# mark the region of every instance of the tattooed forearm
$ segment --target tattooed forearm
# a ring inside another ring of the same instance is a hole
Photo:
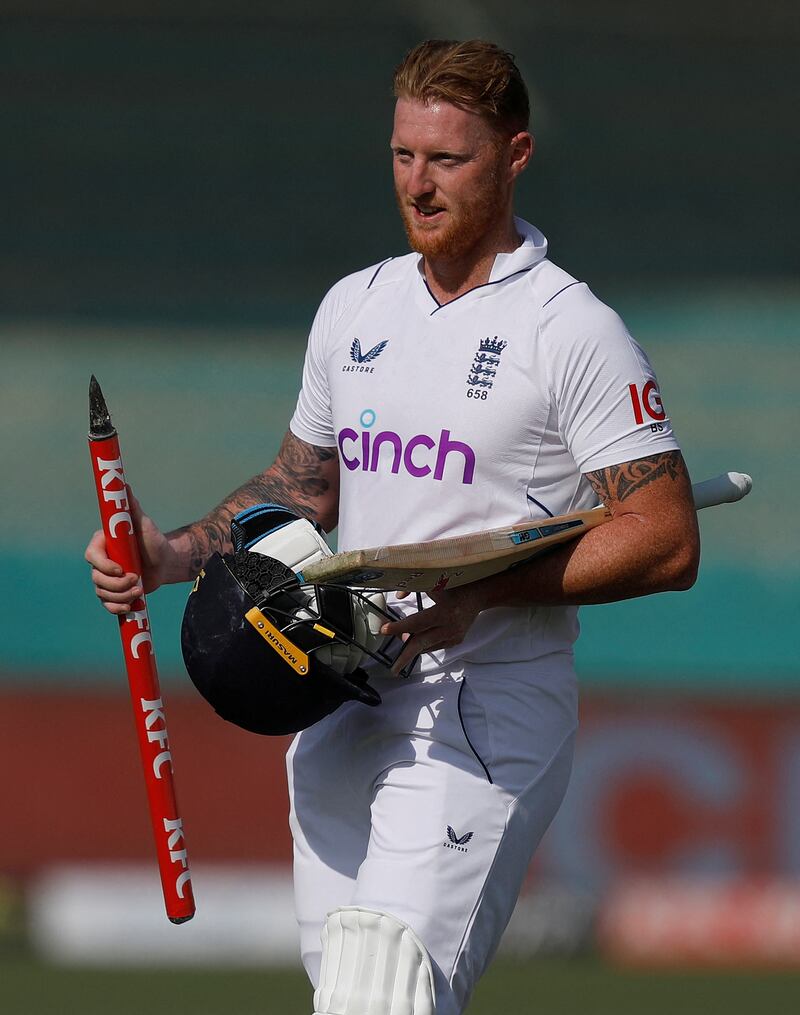
[[[201,520],[176,531],[169,535],[188,539],[192,570],[197,572],[214,552],[231,552],[230,521],[238,512],[254,504],[268,502],[286,506],[301,516],[316,519],[327,531],[336,526],[338,507],[338,455],[336,449],[310,445],[288,432],[285,436],[275,462],[268,470],[255,476],[234,491]]]
[[[302,509],[303,514],[313,513],[318,506],[315,502],[330,492],[330,464],[338,460],[337,448],[323,447],[308,444],[287,432],[275,463],[269,474],[272,488],[276,489],[287,499],[279,502]]]
[[[673,480],[687,477],[687,472],[683,458],[679,451],[672,451],[614,466],[598,471],[587,473],[586,477],[596,493],[605,504],[615,501],[620,502],[658,478],[666,476]]]
[[[197,573],[214,552],[226,553],[232,549],[229,526],[230,520],[236,512],[230,512],[227,516],[227,525],[223,519],[222,505],[215,512],[198,522],[180,528],[168,534],[169,539],[184,537],[188,538],[190,557],[188,562],[192,573]]]

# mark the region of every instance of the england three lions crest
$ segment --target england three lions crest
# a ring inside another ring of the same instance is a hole
[[[482,400],[486,400],[495,378],[501,361],[501,356],[508,343],[495,336],[486,338],[480,341],[478,350],[475,355],[467,377],[467,397]]]

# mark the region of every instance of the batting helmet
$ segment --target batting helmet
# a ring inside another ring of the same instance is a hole
[[[294,572],[280,561],[257,552],[243,550],[222,556],[215,552],[198,576],[185,609],[181,637],[183,655],[187,671],[198,690],[223,718],[243,728],[259,734],[287,734],[308,727],[350,699],[374,706],[382,702],[379,693],[368,684],[366,672],[357,667],[345,673],[321,661],[320,655],[330,660],[338,643],[351,649],[354,644],[363,652],[389,666],[391,658],[355,639],[355,610],[377,610],[387,620],[395,619],[357,590],[333,586],[312,586],[301,584]]]

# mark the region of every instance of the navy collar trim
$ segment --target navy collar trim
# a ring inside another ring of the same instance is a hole
[[[366,289],[370,289],[373,284],[377,278],[378,275],[385,265],[394,259],[393,257],[390,257],[378,265]]]
[[[422,278],[426,288],[432,299],[437,305],[430,315],[431,316],[440,310],[450,306],[454,303],[480,289],[499,284],[517,276],[528,272],[536,265],[530,265],[500,279],[481,284],[476,286],[445,303],[439,303],[430,288],[424,276]]]
[[[577,280],[570,283],[559,290],[548,299],[543,305],[543,307],[547,306],[550,302],[567,289],[575,285],[583,284],[581,281]]]

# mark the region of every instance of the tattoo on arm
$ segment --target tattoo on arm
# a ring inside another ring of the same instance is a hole
[[[682,455],[679,451],[672,451],[606,468],[598,471],[586,473],[586,477],[601,500],[606,504],[612,501],[622,502],[629,496],[660,477],[667,476],[674,481],[682,477],[689,478]]]
[[[319,500],[330,493],[331,483],[325,473],[331,471],[324,466],[338,457],[337,449],[310,445],[287,431],[275,462],[268,470],[255,476],[231,493],[220,505],[199,521],[175,531],[189,537],[191,548],[191,562],[193,570],[199,570],[215,551],[222,553],[231,552],[230,520],[241,510],[258,503],[276,503],[286,506],[301,516],[319,520],[320,507]]]

